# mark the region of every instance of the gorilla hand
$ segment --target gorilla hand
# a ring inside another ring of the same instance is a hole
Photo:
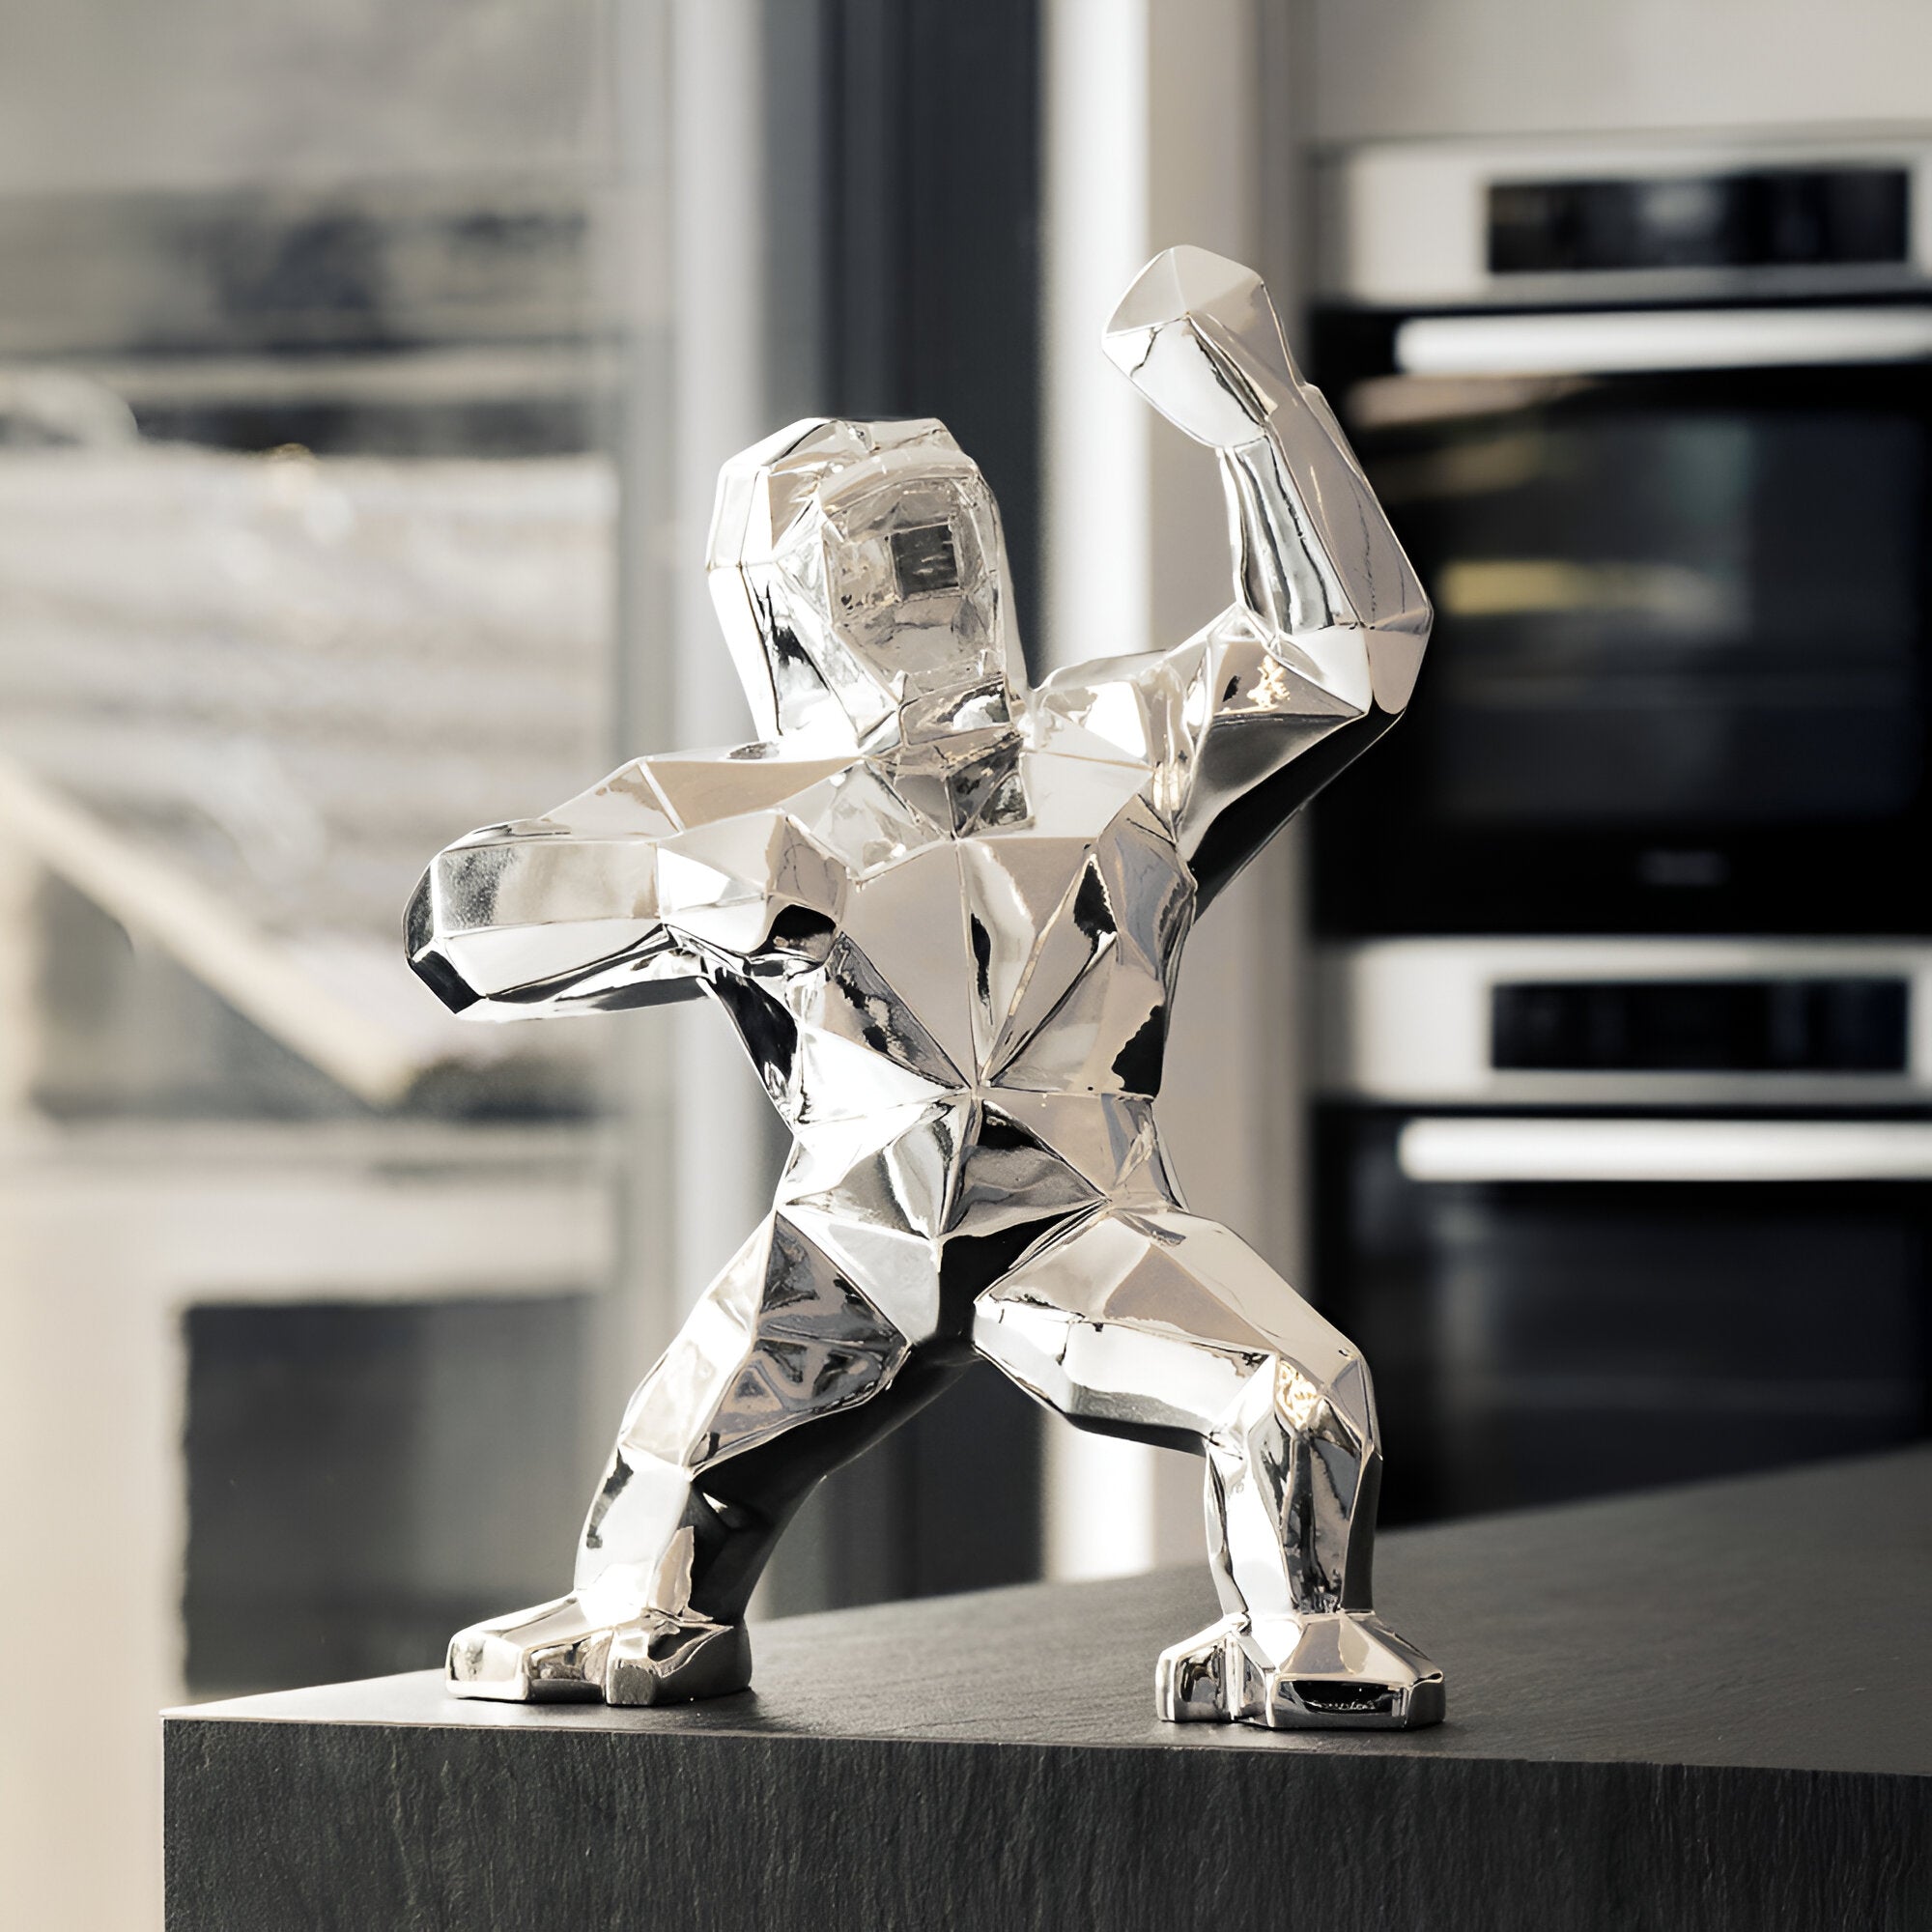
[[[1108,355],[1162,414],[1194,440],[1217,448],[1236,449],[1264,435],[1267,419],[1302,390],[1266,288],[1252,270],[1199,248],[1181,245],[1156,257],[1127,290],[1108,326],[1104,345]]]

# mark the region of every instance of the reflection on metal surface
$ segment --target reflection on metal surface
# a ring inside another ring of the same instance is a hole
[[[1162,1714],[1295,1727],[1422,1724],[1442,1714],[1441,1674],[1374,1617],[1367,1581],[1379,1462],[1369,1376],[1356,1350],[1232,1233],[1184,1210],[1151,1114],[1181,949],[1197,912],[1323,781],[1390,724],[1408,696],[1429,627],[1429,607],[1322,400],[1295,376],[1264,288],[1239,266],[1186,248],[1158,257],[1126,294],[1105,346],[1157,410],[1219,453],[1235,539],[1236,602],[1173,651],[1084,664],[1028,691],[1018,671],[999,518],[980,473],[937,422],[796,424],[724,467],[710,541],[710,584],[763,738],[731,750],[639,759],[552,813],[476,831],[434,862],[407,919],[412,963],[450,1006],[484,1019],[622,1009],[704,992],[727,1011],[796,1142],[774,1206],[634,1397],[583,1533],[571,1595],[455,1638],[449,1675],[459,1695],[644,1702],[717,1694],[749,1681],[743,1610],[769,1548],[810,1486],[932,1396],[977,1352],[1080,1427],[1205,1452],[1211,1561],[1226,1616],[1159,1660]]]

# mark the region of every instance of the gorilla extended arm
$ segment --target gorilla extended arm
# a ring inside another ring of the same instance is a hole
[[[1216,450],[1229,505],[1236,603],[1203,633],[1166,657],[1190,684],[1187,752],[1192,759],[1179,827],[1205,903],[1302,805],[1397,719],[1412,689],[1431,624],[1431,607],[1324,398],[1295,371],[1266,289],[1251,270],[1197,248],[1173,248],[1154,260],[1126,293],[1106,333],[1107,352],[1148,400],[1182,431]]]
[[[784,756],[776,746],[757,746],[634,760],[584,793],[538,818],[483,827],[440,852],[419,882],[405,917],[410,964],[451,1009],[469,1018],[502,1020],[656,1004],[696,996],[713,963],[750,952],[769,926],[774,895],[776,805],[849,763],[849,755],[812,760]]]

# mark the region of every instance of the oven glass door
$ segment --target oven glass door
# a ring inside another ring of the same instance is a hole
[[[1928,434],[1932,434],[1932,364],[1530,379],[1382,377],[1344,384],[1338,398],[1364,463],[1436,607],[1435,634],[1408,719],[1360,770],[1340,781],[1318,809],[1318,914],[1329,933],[1932,931],[1926,738]]]
[[[1316,1283],[1322,1308],[1362,1350],[1375,1376],[1385,1452],[1384,1517],[1397,1521],[1550,1502],[1876,1449],[1917,1438],[1928,1426],[1927,1238],[1932,1180],[1822,1180],[1800,1183],[1502,1179],[1419,1181],[1404,1169],[1401,1116],[1338,1108],[1321,1120],[1318,1140],[1324,1201]]]

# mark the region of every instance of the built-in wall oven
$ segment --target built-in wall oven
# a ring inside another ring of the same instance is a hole
[[[1323,170],[1324,276],[1311,356],[1436,605],[1436,633],[1405,724],[1318,805],[1313,838],[1318,973],[1317,1288],[1377,1365],[1390,1440],[1389,1511],[1406,1517],[1545,1499],[1908,1439],[1926,1429],[1932,1157],[1932,141],[1490,149],[1419,143],[1334,156]]]

